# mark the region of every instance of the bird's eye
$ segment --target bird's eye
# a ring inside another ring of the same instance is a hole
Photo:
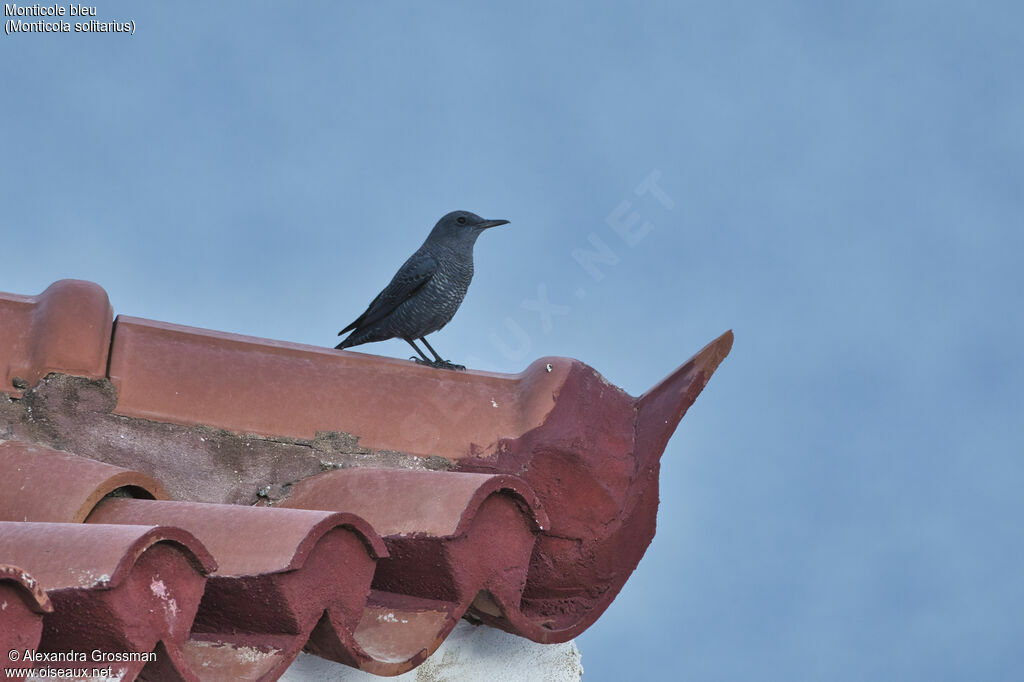
[[[465,224],[466,222],[466,218],[464,217],[461,217],[457,218],[457,223],[461,224]]]

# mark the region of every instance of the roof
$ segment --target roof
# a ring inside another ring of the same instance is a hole
[[[35,297],[0,294],[0,440],[0,602],[0,643],[17,650],[155,652],[154,660],[117,661],[126,679],[277,679],[301,649],[376,674],[394,675],[415,667],[433,652],[462,617],[545,643],[569,641],[593,623],[616,597],[655,535],[660,457],[674,429],[732,346],[728,331],[637,399],[610,384],[576,359],[542,358],[517,375],[436,370],[389,358],[229,334],[123,316],[115,318],[104,289],[86,281],[62,280]]]

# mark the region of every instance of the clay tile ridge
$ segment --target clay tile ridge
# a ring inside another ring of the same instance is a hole
[[[110,378],[118,393],[116,414],[188,425],[205,424],[237,432],[312,440],[319,432],[343,432],[357,435],[363,448],[397,451],[419,456],[434,455],[452,459],[493,451],[499,438],[519,436],[543,421],[554,406],[554,397],[573,361],[552,358],[534,363],[524,374],[511,376],[479,371],[444,372],[398,359],[215,332],[119,315],[111,353]],[[396,424],[394,415],[405,415]]]

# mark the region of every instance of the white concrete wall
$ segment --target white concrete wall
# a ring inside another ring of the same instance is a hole
[[[483,680],[490,682],[578,682],[582,676],[581,654],[574,641],[561,644],[544,645],[486,626],[475,626],[465,621],[461,621],[434,654],[418,667],[402,675],[391,678],[382,678],[307,654],[301,653],[281,679],[286,682],[368,682],[389,679],[405,682],[475,682]]]

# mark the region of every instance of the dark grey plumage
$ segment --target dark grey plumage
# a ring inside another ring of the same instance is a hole
[[[424,243],[402,266],[388,285],[371,303],[365,312],[339,333],[351,332],[336,348],[342,349],[366,343],[396,338],[405,339],[422,359],[415,360],[436,367],[465,369],[440,358],[424,337],[441,329],[450,321],[463,301],[473,275],[473,248],[478,237],[485,229],[509,223],[507,220],[486,220],[469,211],[454,211],[443,216],[436,224]],[[431,361],[415,343],[416,338],[421,340],[435,357]]]

